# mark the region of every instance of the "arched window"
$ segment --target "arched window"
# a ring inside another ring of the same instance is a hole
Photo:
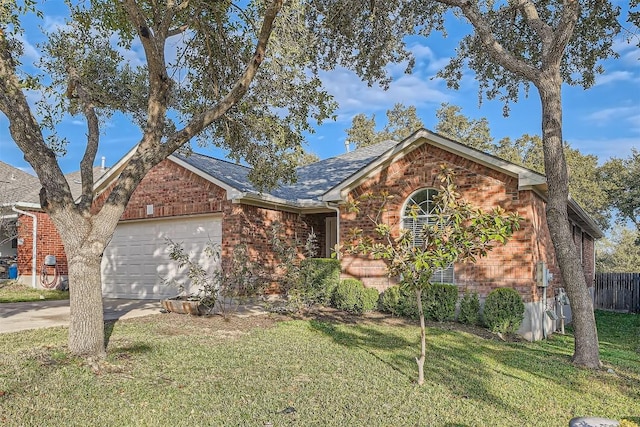
[[[435,221],[434,214],[435,204],[433,200],[439,191],[432,188],[423,188],[410,195],[406,200],[402,209],[402,228],[411,230],[413,238],[413,246],[419,246],[423,244],[422,231],[424,225],[433,224]],[[453,264],[444,269],[435,270],[432,280],[433,282],[442,283],[454,283],[454,270]]]

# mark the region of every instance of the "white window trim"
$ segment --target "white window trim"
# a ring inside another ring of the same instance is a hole
[[[434,191],[437,195],[437,189],[429,187],[424,187],[413,192],[403,203],[400,217],[401,219],[401,227],[404,229],[408,229],[405,225],[407,220],[412,222],[410,227],[412,232],[414,246],[422,242],[416,241],[416,230],[425,224],[429,224],[429,218],[435,215],[430,214],[431,209],[430,202],[432,196],[428,195],[426,200],[420,204],[417,203],[413,200],[416,195],[424,191]],[[448,283],[455,284],[455,271],[454,266],[452,263],[450,266],[444,269],[439,269],[433,272],[432,283]],[[415,205],[419,206],[423,213],[418,214],[416,218],[406,215],[406,212],[412,202]],[[427,211],[421,208],[424,203],[427,203]],[[416,220],[418,221],[416,225]]]

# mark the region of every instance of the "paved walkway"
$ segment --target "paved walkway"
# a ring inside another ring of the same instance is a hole
[[[15,332],[23,330],[60,326],[68,326],[70,317],[69,300],[57,300],[53,301],[43,301],[0,304],[0,333]],[[143,316],[160,313],[160,303],[156,300],[137,300],[105,298],[103,301],[105,320],[115,320]]]

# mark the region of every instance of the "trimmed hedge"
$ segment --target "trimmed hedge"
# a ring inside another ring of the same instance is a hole
[[[484,307],[484,318],[486,326],[494,332],[501,333],[511,332],[512,333],[516,332],[520,326],[524,316],[525,307],[522,299],[518,292],[511,288],[498,288],[490,292],[486,299]]]
[[[472,293],[465,291],[464,295],[460,302],[460,309],[458,317],[458,321],[461,323],[473,325],[478,325],[480,321],[480,303],[478,295],[476,292]]]
[[[425,317],[440,322],[451,320],[455,317],[455,313],[456,303],[458,299],[458,289],[455,285],[447,284],[435,283],[428,287],[427,291],[423,293],[423,307],[425,311]]]
[[[438,321],[452,320],[455,315],[455,309],[458,296],[458,288],[454,285],[437,283],[430,286],[422,294],[423,309],[425,314],[425,318]],[[395,315],[418,319],[418,310],[415,292],[399,285],[395,285],[385,290],[381,297],[380,310]]]
[[[343,279],[337,286],[333,295],[333,301],[335,308],[355,314],[361,314],[365,312],[373,310],[376,306],[379,298],[379,294],[377,290],[372,288],[365,288],[360,280],[353,279]]]
[[[402,316],[403,314],[400,308],[400,302],[403,297],[400,288],[397,284],[388,288],[380,295],[379,304],[379,310],[383,312],[389,313],[395,316]]]
[[[300,262],[301,282],[298,288],[300,296],[304,299],[307,304],[312,305],[316,304],[323,305],[330,305],[333,294],[340,280],[340,274],[341,268],[339,260],[328,258],[306,258]]]

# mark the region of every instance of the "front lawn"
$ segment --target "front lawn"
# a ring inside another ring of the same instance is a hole
[[[35,289],[25,285],[20,284],[14,281],[8,280],[10,281],[0,281],[0,303],[27,302],[46,300],[56,300],[69,299],[69,291],[51,290]]]
[[[567,426],[571,417],[589,415],[640,420],[640,351],[639,346],[640,316],[598,312],[603,361],[613,372],[580,370],[569,363],[572,346],[571,336],[555,336],[546,342],[504,342],[474,334],[472,329],[458,330],[454,323],[429,328],[425,386],[417,387],[415,358],[419,349],[419,327],[415,324],[376,315],[355,321],[338,322],[327,317],[284,321],[279,317],[263,316],[243,319],[199,318],[170,314],[120,321],[109,327],[109,356],[106,362],[97,364],[70,357],[65,349],[66,329],[57,328],[0,335],[0,425],[101,426],[263,426],[270,421],[275,426]]]

